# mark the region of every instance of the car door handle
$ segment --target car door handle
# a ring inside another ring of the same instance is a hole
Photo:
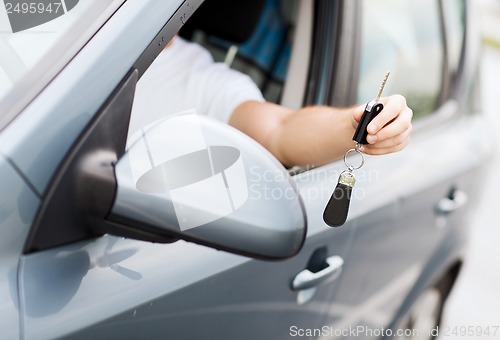
[[[335,255],[325,259],[328,266],[320,271],[314,273],[307,269],[302,270],[301,272],[296,275],[292,283],[292,290],[297,291],[312,288],[324,282],[329,279],[332,280],[336,279],[339,275],[342,269],[344,262],[340,256]]]
[[[460,208],[466,204],[468,197],[465,192],[459,190],[455,190],[450,197],[444,197],[437,203],[436,207],[436,211],[440,214],[446,215]]]

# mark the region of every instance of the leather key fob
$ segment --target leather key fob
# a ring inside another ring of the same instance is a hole
[[[355,178],[352,172],[344,171],[340,176],[336,187],[323,213],[323,219],[325,223],[331,227],[340,227],[346,222],[348,214],[352,190],[355,183]]]

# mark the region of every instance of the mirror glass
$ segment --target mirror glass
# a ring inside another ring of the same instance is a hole
[[[186,240],[245,255],[262,258],[284,258],[292,256],[300,250],[306,234],[306,219],[303,205],[294,183],[286,170],[266,149],[249,137],[230,126],[193,112],[188,112],[170,116],[145,127],[130,138],[127,152],[116,165],[117,193],[110,219],[117,221],[130,227],[141,228],[150,233],[174,235]]]

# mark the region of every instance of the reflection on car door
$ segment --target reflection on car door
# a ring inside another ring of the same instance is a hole
[[[310,217],[308,238],[302,252],[292,259],[278,262],[266,262],[233,255],[183,241],[167,244],[154,244],[109,236],[34,253],[23,258],[21,280],[26,338],[39,338],[68,337],[73,339],[104,338],[171,337],[177,339],[209,338],[274,339],[287,337],[293,329],[319,327],[323,314],[329,307],[336,285],[335,277],[326,277],[324,281],[298,292],[291,289],[295,276],[306,268],[320,274],[326,267],[326,259],[334,255],[345,257],[353,229],[349,222],[344,229],[333,230],[325,226],[321,219],[322,209],[319,204],[310,204],[322,199],[316,190],[324,186],[325,181],[302,177],[298,178]],[[327,187],[325,192],[331,191],[334,187]]]

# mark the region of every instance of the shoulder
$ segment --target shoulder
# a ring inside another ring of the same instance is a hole
[[[205,48],[201,46],[196,43],[190,42],[176,35],[171,45],[163,50],[162,53],[163,58],[168,58],[170,61],[175,59],[191,65],[200,63],[205,64],[215,63],[211,55]]]

